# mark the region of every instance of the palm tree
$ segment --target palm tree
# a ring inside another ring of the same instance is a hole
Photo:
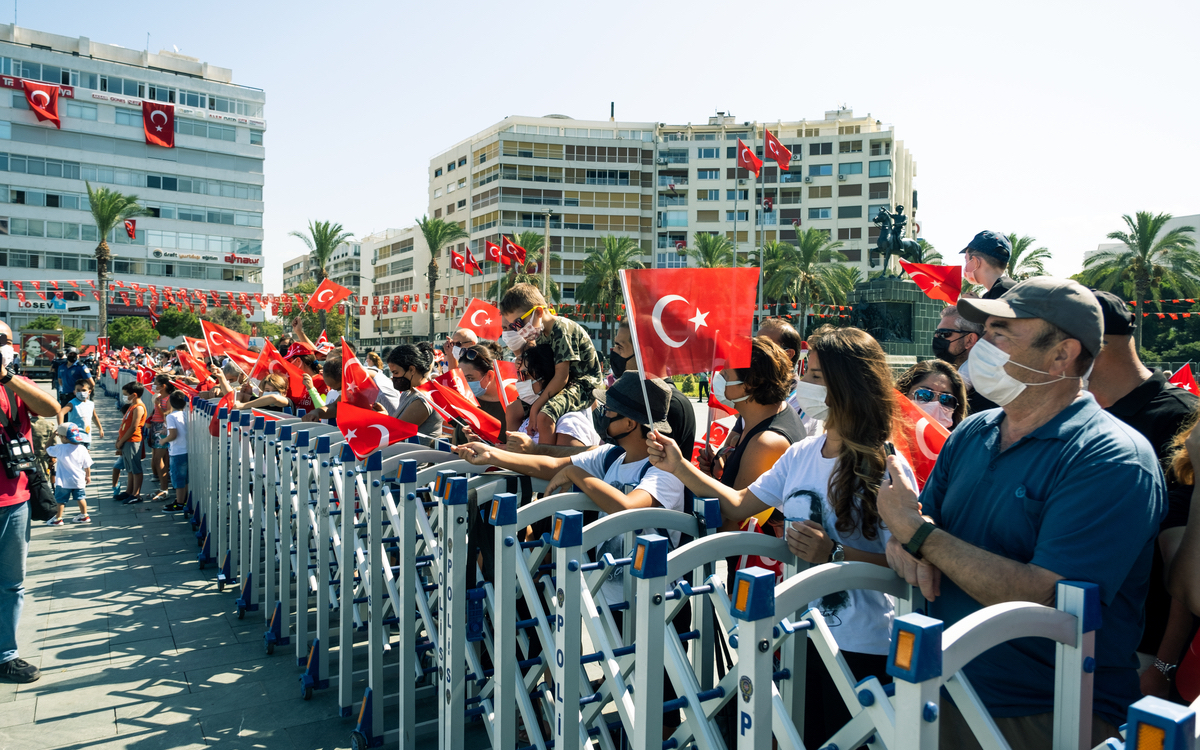
[[[504,293],[514,285],[520,283],[528,283],[541,289],[542,280],[539,271],[537,257],[541,255],[544,243],[544,236],[541,232],[525,231],[511,239],[526,250],[526,264],[513,263],[506,274],[487,288],[486,296],[496,298],[498,304]],[[557,302],[561,300],[561,290],[553,277],[548,277],[550,298]],[[561,255],[550,253],[550,263],[561,261]]]
[[[836,299],[834,264],[845,260],[845,256],[836,251],[844,244],[840,241],[832,240],[827,232],[811,227],[798,234],[798,245],[763,269],[766,275],[764,290],[765,294],[777,299],[787,298],[800,303],[800,319],[799,334],[804,337],[808,307],[821,300]]]
[[[771,240],[762,247],[763,253],[763,270],[764,276],[767,268],[777,266],[791,256],[795,251],[795,247],[786,242]],[[758,247],[746,254],[744,267],[758,267]],[[764,304],[769,300],[773,301],[776,309],[774,314],[779,315],[778,307],[782,304],[783,300],[768,294],[765,287],[766,279],[764,278]]]
[[[1089,285],[1108,290],[1120,285],[1125,293],[1133,292],[1138,305],[1143,304],[1148,295],[1159,301],[1162,287],[1168,286],[1189,297],[1200,295],[1200,254],[1195,250],[1194,227],[1182,226],[1160,235],[1166,223],[1173,218],[1171,214],[1140,211],[1134,217],[1123,215],[1128,231],[1113,231],[1106,236],[1123,244],[1126,248],[1101,252],[1085,260],[1083,276]],[[1141,348],[1143,329],[1143,316],[1138,313],[1136,317],[1135,346]]]
[[[928,264],[941,264],[944,262],[943,257],[939,251],[930,243],[924,239],[917,239],[916,241],[921,248],[921,263]]]
[[[583,304],[609,305],[612,310],[624,300],[619,277],[619,271],[644,267],[641,261],[642,251],[638,242],[631,238],[608,235],[603,238],[603,244],[591,250],[583,265],[585,280],[579,287],[577,301]],[[614,315],[609,314],[605,319],[604,340],[611,340]]]
[[[310,266],[314,272],[317,287],[328,277],[327,269],[329,261],[338,246],[347,240],[353,237],[353,233],[343,231],[343,227],[340,223],[308,221],[308,234],[297,230],[291,231],[288,235],[300,238],[309,250],[310,256]],[[318,314],[321,327],[325,331],[326,321],[325,311],[321,310]]]
[[[702,268],[726,268],[735,266],[734,246],[730,240],[723,236],[701,232],[697,232],[694,236],[695,247],[692,254],[695,259],[695,267]]]
[[[85,180],[88,196],[89,206],[97,232],[99,243],[95,250],[100,302],[99,306],[98,337],[108,338],[107,319],[107,287],[109,264],[111,260],[111,254],[108,239],[114,229],[128,219],[143,215],[148,215],[149,211],[138,204],[136,195],[128,195],[103,187],[94,190]]]
[[[434,316],[436,307],[434,303],[435,287],[438,277],[438,271],[437,256],[447,244],[460,240],[468,238],[469,234],[463,227],[456,223],[446,221],[440,218],[429,219],[426,215],[416,220],[430,253],[430,258],[427,270],[429,289],[429,340],[433,341],[435,337],[434,328]]]
[[[830,295],[828,302],[830,304],[843,306],[847,304],[849,294],[857,285],[863,281],[861,269],[857,266],[838,263],[833,263],[826,268],[831,282],[828,291]]]
[[[1007,274],[1014,279],[1022,281],[1032,277],[1047,275],[1044,263],[1051,259],[1051,254],[1047,247],[1030,248],[1037,240],[1029,235],[1019,236],[1015,233],[1010,233],[1007,237],[1012,248],[1007,267]]]

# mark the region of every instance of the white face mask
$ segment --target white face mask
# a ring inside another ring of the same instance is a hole
[[[86,402],[89,397],[89,393],[86,391],[77,391],[75,394],[76,398],[82,402]]]
[[[826,404],[827,388],[824,386],[800,380],[796,386],[795,396],[805,415],[814,419],[823,420],[827,418],[829,408]]]
[[[14,360],[15,356],[14,348],[10,345],[5,345],[0,348],[0,368],[6,368]]]
[[[953,424],[953,411],[935,400],[927,403],[923,403],[915,402],[919,408],[948,430],[952,428]]]
[[[452,348],[452,355],[455,360],[460,359],[462,352],[462,347],[457,345],[453,345]]]
[[[517,381],[516,386],[518,396],[524,403],[531,404],[537,399],[538,395],[534,391],[534,386],[533,381]]]
[[[1001,406],[1005,406],[1017,398],[1027,387],[1049,385],[1067,379],[1076,379],[1086,383],[1091,371],[1090,367],[1086,376],[1060,376],[1053,380],[1040,383],[1024,383],[1005,372],[1004,365],[1010,363],[1029,371],[1045,375],[1051,374],[1016,362],[1012,362],[1009,355],[985,339],[980,339],[970,351],[968,360],[971,366],[972,385],[981,395]]]
[[[525,344],[525,340],[521,333],[516,331],[507,330],[502,333],[502,341],[509,349],[515,352],[520,350]]]
[[[726,395],[726,387],[729,385],[742,385],[743,381],[726,381],[722,373],[718,372],[713,376],[712,387],[712,392],[715,398],[721,403],[731,408],[736,408],[736,404],[748,399],[749,395],[744,395],[736,399],[729,399]]]

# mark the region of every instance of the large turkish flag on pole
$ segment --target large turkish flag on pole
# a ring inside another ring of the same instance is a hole
[[[761,159],[757,158],[752,150],[739,138],[737,142],[737,166],[746,169],[757,177],[759,175],[763,163]]]
[[[624,270],[620,272],[635,349],[642,371],[649,377],[707,372],[727,367],[748,367],[750,363],[752,322],[756,301],[759,272],[758,268],[722,268],[718,269],[656,269]]]
[[[327,278],[325,278],[308,299],[308,306],[314,310],[330,310],[339,302],[350,296],[353,292]]]
[[[499,246],[491,242],[486,242],[486,259],[493,262],[500,263],[503,265],[511,265],[511,260],[504,254]]]
[[[480,339],[497,340],[501,338],[501,317],[497,308],[478,299],[473,299],[458,323],[456,328],[466,328],[474,331]]]
[[[765,141],[764,152],[767,157],[775,160],[781,170],[790,171],[790,163],[792,156],[792,152],[788,149],[768,130],[764,129],[765,137]]]
[[[504,235],[501,235],[501,246],[503,255],[518,263],[523,264],[526,262],[526,252],[525,248],[517,244]]]
[[[950,304],[956,304],[961,292],[962,278],[962,267],[911,263],[902,259],[898,259],[902,268],[930,299],[944,301]]]
[[[59,95],[59,87],[55,85],[38,83],[22,79],[21,83],[27,102],[39,121],[51,121],[61,130],[61,123],[57,107]]]
[[[897,391],[897,399],[902,413],[900,419],[896,420],[894,440],[896,448],[904,455],[917,478],[920,489],[927,480],[944,445],[949,433],[943,426],[932,419],[906,396]]]
[[[151,101],[142,101],[143,126],[146,143],[168,148],[174,148],[174,123],[175,119],[174,105]]]

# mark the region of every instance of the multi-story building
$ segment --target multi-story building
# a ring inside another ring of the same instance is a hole
[[[129,284],[253,294],[262,291],[264,148],[264,91],[234,84],[232,71],[172,52],[152,53],[0,24],[0,87],[10,90],[0,98],[0,142],[0,198],[10,208],[0,211],[0,273],[5,280],[78,281],[95,278],[97,235],[90,215],[85,182],[135,195],[151,215],[138,218],[133,240],[121,226],[110,237],[113,279]],[[0,309],[14,330],[39,314],[59,314],[66,325],[85,329],[87,342],[94,342],[99,303],[88,292],[67,292],[64,300],[44,303],[31,294],[21,303],[11,291]],[[144,99],[174,106],[175,148],[147,144],[143,130],[142,109]],[[37,120],[22,91],[21,79],[58,85],[61,128]],[[149,314],[145,308],[126,308],[110,298],[109,314]]]
[[[732,240],[743,261],[762,242],[795,241],[798,232],[814,226],[841,242],[846,262],[868,271],[880,262],[873,248],[879,231],[872,221],[880,207],[905,206],[907,216],[916,217],[915,162],[890,124],[846,109],[826,112],[820,120],[746,122],[722,112],[700,125],[670,125],[652,122],[578,121],[564,116],[508,117],[432,158],[429,168],[429,216],[455,221],[470,233],[469,245],[484,274],[468,281],[457,271],[447,274],[450,247],[439,254],[438,294],[482,298],[496,279],[496,264],[484,261],[485,242],[527,231],[544,232],[549,221],[550,273],[561,288],[563,304],[574,304],[581,289],[584,259],[608,234],[636,238],[647,266],[668,268],[685,267],[696,262],[676,247],[693,245],[697,233],[720,234]],[[763,128],[769,129],[793,154],[787,171],[767,158],[759,180],[737,166],[736,143],[739,138],[763,156]],[[422,296],[429,290],[423,274],[429,257],[416,252],[409,270],[375,279],[410,288]],[[383,317],[410,318],[413,338],[428,337],[428,314],[424,312],[387,314]],[[459,315],[438,314],[434,336],[443,337]],[[769,199],[771,211],[762,211],[763,199]],[[601,323],[586,324],[599,332]]]
[[[282,288],[285,292],[295,288],[305,281],[314,278],[309,267],[310,255],[307,254],[285,261],[283,268]]]
[[[339,245],[334,251],[326,265],[326,272],[330,279],[358,294],[361,286],[361,242],[351,241]],[[283,269],[283,290],[288,291],[309,280],[316,280],[316,270],[311,263],[311,256],[306,254],[285,262]]]
[[[362,295],[367,314],[360,317],[359,324],[360,339],[369,346],[384,347],[413,341],[415,335],[420,338],[428,335],[428,312],[385,313],[380,310],[373,311],[382,296],[403,298],[407,295],[410,299],[409,306],[419,305],[417,296],[428,291],[427,271],[430,255],[423,236],[418,227],[412,226],[402,229],[388,229],[360,240],[363,256],[370,259],[370,271],[363,274]]]

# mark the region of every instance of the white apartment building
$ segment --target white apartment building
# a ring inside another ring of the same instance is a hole
[[[86,330],[85,342],[95,343],[98,305],[84,279],[95,279],[94,250],[99,241],[88,209],[85,182],[135,195],[151,215],[138,218],[135,240],[119,227],[109,239],[113,256],[111,277],[126,284],[243,293],[261,293],[265,92],[233,83],[232,71],[172,52],[152,53],[0,24],[0,87],[9,90],[0,100],[0,200],[10,206],[0,214],[0,266],[10,299],[0,302],[0,312],[15,331],[38,314],[60,314],[65,324]],[[143,99],[175,105],[175,148],[146,144],[142,120]],[[23,95],[21,79],[59,85],[60,129],[48,122],[39,123]],[[18,302],[12,280],[56,281],[69,290],[62,301],[43,302],[26,288],[27,302]],[[145,307],[126,307],[110,297],[108,315],[149,314]],[[77,281],[86,291],[77,293],[62,281]]]
[[[418,227],[414,225],[403,229],[388,229],[361,239],[362,254],[370,263],[362,277],[363,306],[367,312],[359,318],[359,337],[364,345],[379,348],[405,343],[428,336],[428,311],[395,313],[382,311],[382,297],[398,298],[399,305],[408,295],[410,307],[421,304],[417,296],[428,291],[427,272],[430,257],[428,248]],[[445,268],[441,267],[438,274],[444,278]],[[454,316],[439,314],[439,318]]]
[[[338,245],[326,266],[327,276],[333,281],[349,289],[356,294],[360,293],[361,283],[361,242],[351,241]],[[311,255],[307,254],[285,261],[283,268],[283,291],[290,291],[305,281],[316,280],[316,272],[310,261]]]
[[[456,221],[470,233],[469,246],[485,273],[466,281],[458,271],[447,276],[451,247],[440,252],[437,295],[481,298],[496,279],[496,265],[485,260],[485,242],[527,231],[543,232],[549,222],[552,276],[562,289],[562,304],[574,304],[581,286],[583,261],[607,234],[637,238],[647,266],[667,268],[694,266],[694,259],[675,252],[679,241],[692,247],[696,233],[722,234],[734,242],[742,259],[761,242],[795,241],[797,228],[817,227],[843,243],[841,253],[865,273],[880,262],[874,247],[878,232],[872,221],[880,207],[904,206],[910,219],[916,218],[915,162],[890,124],[846,109],[825,112],[823,119],[749,122],[721,112],[702,124],[671,125],[655,122],[578,121],[562,115],[508,117],[433,157],[428,170],[429,216]],[[763,128],[769,129],[793,154],[788,171],[766,158],[761,177],[761,196],[771,199],[771,211],[760,210],[760,182],[735,164],[738,138],[763,155]],[[413,264],[395,272],[376,266],[372,278],[376,286],[400,284],[425,298],[427,256],[414,251]],[[411,317],[393,343],[428,336],[428,313],[384,313],[382,319]],[[443,338],[461,313],[435,315],[435,338]],[[597,335],[603,324],[588,322]]]

